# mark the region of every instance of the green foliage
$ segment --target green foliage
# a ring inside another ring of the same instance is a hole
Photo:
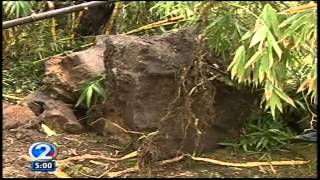
[[[93,37],[86,38],[83,42],[76,39],[75,45],[70,43],[71,39],[70,34],[72,24],[71,17],[70,19],[67,14],[62,20],[66,21],[57,21],[59,26],[54,26],[55,30],[55,34],[52,33],[53,24],[52,19],[48,19],[32,23],[3,30],[3,38],[2,42],[3,46],[3,89],[5,94],[17,94],[23,96],[34,90],[42,85],[42,81],[44,74],[44,59],[51,56],[76,48],[93,41]],[[33,12],[41,11],[43,2],[27,1],[3,1],[3,7],[4,21],[23,16],[29,15]]]
[[[270,115],[266,115],[261,117],[260,117],[249,120],[246,124],[245,131],[241,137],[237,140],[227,140],[223,143],[219,143],[222,145],[229,146],[238,151],[253,152],[271,152],[275,150],[279,150],[281,148],[286,144],[289,143],[290,138],[296,135],[288,128],[284,122],[280,120],[274,121]]]
[[[211,9],[212,12],[208,18],[209,23],[207,27],[204,31],[209,39],[209,48],[218,55],[222,56],[226,59],[230,59],[230,53],[234,51],[239,44],[239,41],[244,32],[248,31],[248,24],[253,21],[253,18],[242,12],[236,7],[228,5],[227,8],[225,3],[220,2],[215,4],[213,9]],[[242,5],[248,6],[253,4],[252,3],[242,2],[231,2],[231,4]]]
[[[146,25],[162,20],[169,18],[181,16],[184,18],[183,21],[173,25],[163,26],[138,33],[136,35],[152,35],[171,31],[175,31],[181,28],[192,25],[197,20],[196,11],[196,7],[202,3],[197,1],[192,2],[164,1],[135,1],[127,4],[123,7],[121,15],[117,18],[117,32],[123,33],[140,27]]]
[[[30,15],[33,11],[33,9],[36,3],[34,2],[36,1],[3,1],[4,11],[7,17],[12,18],[17,18],[26,16]]]
[[[83,87],[81,91],[82,91],[75,106],[77,107],[81,105],[87,108],[89,108],[92,106],[91,105],[100,103],[105,100],[107,91],[106,80],[105,74],[101,76],[98,76],[91,80],[86,83]]]
[[[231,71],[231,78],[236,79],[241,83],[252,85],[256,87],[263,86],[265,91],[263,101],[266,105],[266,109],[270,109],[272,115],[275,119],[277,111],[283,112],[283,103],[296,107],[297,100],[300,95],[296,94],[290,96],[287,94],[299,93],[307,90],[307,94],[313,103],[316,104],[316,85],[316,55],[315,51],[316,45],[316,6],[305,9],[294,14],[282,13],[278,13],[270,4],[266,4],[259,16],[246,9],[246,11],[255,17],[256,21],[254,29],[250,30],[242,36],[239,47],[236,52],[232,62],[229,67]]]
[[[3,93],[6,94],[21,94],[25,95],[34,90],[41,85],[41,81],[43,77],[44,73],[43,68],[44,70],[43,64],[33,64],[33,61],[23,60],[25,61],[10,61],[3,59],[3,65],[4,65],[2,73],[3,75],[3,79],[2,79],[4,90],[3,88]]]

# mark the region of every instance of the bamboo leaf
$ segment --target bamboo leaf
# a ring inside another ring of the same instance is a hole
[[[259,82],[261,83],[263,80],[265,76],[265,72],[269,71],[268,70],[269,61],[266,53],[264,53],[260,60],[259,73]]]
[[[259,81],[259,71],[260,63],[256,63],[254,68],[253,75],[253,81],[256,87],[258,87]]]
[[[275,66],[275,70],[277,77],[277,79],[281,82],[283,82],[285,79],[287,73],[286,68],[286,63],[285,61],[281,61],[281,62],[276,64]]]
[[[282,91],[277,88],[275,88],[275,92],[279,95],[279,97],[285,101],[289,104],[293,106],[294,107],[296,107],[293,100],[287,95]]]
[[[220,16],[216,18],[213,22],[208,25],[205,31],[210,30],[208,29],[214,28],[215,25],[223,19],[223,18],[224,17]]]
[[[261,28],[257,30],[257,31],[253,36],[249,46],[249,48],[253,47],[253,46],[262,41],[265,39],[267,34],[268,30],[266,26],[262,26]]]
[[[302,16],[299,14],[295,14],[293,15],[287,19],[282,22],[278,27],[279,29],[284,27],[288,25],[288,24],[292,24],[292,22],[296,20],[299,16]]]
[[[237,68],[239,63],[241,59],[244,55],[245,53],[245,49],[244,45],[243,45],[239,47],[236,52],[232,62],[231,63],[228,67],[228,70],[232,69],[231,70],[231,78],[232,80],[237,72]]]
[[[105,93],[103,88],[97,83],[95,84],[92,85],[92,86],[95,91],[96,92],[103,97],[105,97]]]
[[[270,38],[267,39],[268,45],[267,44],[268,48],[268,52],[267,50],[269,60],[270,64],[269,62],[269,67],[268,67],[270,70],[274,62],[273,53],[272,43]]]
[[[239,59],[239,63],[237,67],[238,74],[237,72],[239,80],[238,82],[240,83],[243,79],[244,80],[245,77],[244,76],[246,71],[244,67],[245,65],[246,60],[245,59],[245,51],[244,51],[242,56],[241,57],[240,61]]]
[[[59,168],[58,168],[52,173],[58,178],[71,178],[71,176],[70,176],[64,172]]]
[[[268,36],[268,41],[272,44],[268,44],[271,45],[277,54],[279,58],[279,60],[281,59],[282,51],[275,39],[275,38],[269,31]]]
[[[10,13],[9,11],[9,16],[12,16],[16,10],[15,4],[13,4],[12,6],[11,4]]]
[[[265,23],[269,29],[270,30],[272,30],[277,36],[278,32],[278,24],[279,24],[277,16],[278,16],[275,9],[273,9],[273,8],[270,4],[266,4],[263,10],[263,11],[260,16],[261,18]]]
[[[273,94],[273,87],[271,82],[270,81],[266,81],[265,86],[265,96],[267,103],[269,101]]]
[[[309,80],[307,80],[303,81],[303,82],[299,87],[297,91],[297,93],[304,91],[307,87],[308,81]]]
[[[41,124],[41,126],[43,130],[47,135],[48,136],[55,136],[58,134],[56,132],[52,130],[46,125],[45,124]]]
[[[297,100],[294,102],[299,105],[303,110],[307,110],[306,106],[301,102],[302,101]]]
[[[284,33],[284,37],[282,38],[285,38],[289,36],[292,36],[293,32],[294,32],[307,23],[309,21],[304,20],[305,16],[306,15],[301,15],[301,17],[300,17],[291,24]]]
[[[86,96],[86,93],[87,89],[83,91],[78,100],[75,106],[76,107],[78,107],[84,100]]]
[[[277,108],[282,112],[282,104],[279,97],[277,96],[278,95],[273,93],[271,97],[269,102],[270,104],[270,109],[273,117],[275,118],[276,107]]]
[[[267,17],[266,21],[269,22],[272,29],[276,36],[278,36],[279,32],[278,24],[279,26],[278,16],[276,12],[276,10],[271,7],[271,8],[268,14],[270,14]]]
[[[253,32],[249,31],[248,31],[242,36],[241,41],[243,41],[247,39],[252,36]]]
[[[93,91],[92,84],[90,87],[89,85],[86,95],[86,104],[88,108],[90,107],[91,103],[91,102]]]
[[[261,56],[262,54],[262,50],[257,51],[252,57],[251,57],[247,63],[246,63],[244,68],[246,69],[247,68],[252,64],[256,62]]]

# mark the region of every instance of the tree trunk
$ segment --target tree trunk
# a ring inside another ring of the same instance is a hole
[[[114,6],[114,4],[105,4],[107,5],[93,7],[89,8],[83,12],[83,14],[80,19],[79,27],[76,30],[76,34],[79,36],[91,36],[101,34],[103,34],[102,31],[104,27],[107,23],[111,17],[113,12]]]

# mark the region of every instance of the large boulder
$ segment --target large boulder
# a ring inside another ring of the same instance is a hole
[[[121,35],[106,36],[105,66],[107,77],[108,90],[111,95],[109,102],[109,108],[119,114],[127,128],[131,130],[152,132],[158,130],[160,136],[145,140],[141,148],[142,157],[149,157],[152,153],[151,159],[161,159],[174,154],[178,151],[202,153],[213,150],[221,140],[227,137],[234,137],[239,134],[242,123],[250,114],[252,109],[256,108],[255,102],[256,96],[251,94],[249,90],[227,85],[221,77],[205,82],[207,88],[197,85],[199,76],[194,63],[196,58],[197,36],[191,31],[182,31],[162,36],[144,37]],[[210,65],[226,67],[226,64],[220,65],[223,61],[213,56],[207,56]],[[213,70],[206,66],[203,71],[207,79]],[[195,87],[194,93],[189,92]]]
[[[143,37],[120,35],[111,35],[106,41],[107,50],[105,56],[105,66],[107,73],[107,81],[110,92],[112,94],[110,99],[112,106],[116,112],[119,112],[126,122],[129,127],[136,130],[153,130],[159,128],[159,120],[165,115],[168,104],[173,100],[176,95],[177,80],[179,75],[179,71],[192,62],[190,51],[192,48],[192,41],[184,39],[189,36],[181,37]]]
[[[236,137],[239,133],[243,122],[257,107],[254,103],[258,94],[251,94],[249,90],[237,87],[233,85],[227,75],[220,75],[217,70],[224,72],[229,62],[226,62],[212,54],[204,55],[207,51],[201,53],[198,40],[199,36],[193,30],[185,30],[176,33],[172,33],[160,36],[144,37],[121,35],[105,35],[97,36],[95,45],[87,50],[72,54],[64,58],[52,58],[46,63],[47,72],[46,83],[61,95],[65,97],[80,89],[83,84],[90,79],[102,73],[106,74],[107,91],[110,96],[106,103],[102,104],[97,108],[93,107],[88,114],[86,125],[92,130],[106,136],[120,134],[119,139],[126,144],[129,140],[127,134],[140,134],[135,132],[150,132],[158,131],[151,136],[145,136],[140,149],[140,158],[154,159],[161,159],[175,155],[178,151],[199,153],[210,151],[217,147],[217,143],[228,137]],[[67,118],[69,122],[77,122],[72,118]],[[64,113],[63,117],[69,117],[68,113]],[[61,105],[56,106],[51,105],[56,108]],[[67,106],[62,106],[61,110]]]

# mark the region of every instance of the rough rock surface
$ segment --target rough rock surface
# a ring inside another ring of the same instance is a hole
[[[176,89],[178,73],[180,69],[191,63],[190,52],[189,50],[192,49],[192,43],[185,39],[188,36],[182,37],[157,37],[151,38],[121,35],[115,35],[107,38],[106,43],[107,49],[105,57],[105,65],[107,73],[109,88],[112,94],[110,100],[113,108],[122,115],[129,127],[136,130],[153,130],[158,128],[160,118],[165,115],[167,106],[174,98],[176,93]],[[170,42],[171,40],[177,42]]]
[[[11,105],[4,103],[3,104],[4,107],[3,112],[3,129],[13,129],[30,124],[37,122],[38,118],[37,117],[32,110],[31,111],[28,107],[19,105]]]
[[[111,35],[106,38],[105,67],[108,79],[108,88],[111,95],[109,102],[114,111],[118,113],[124,120],[125,125],[131,130],[140,131],[151,131],[160,130],[161,137],[150,140],[146,140],[141,150],[144,157],[155,156],[150,159],[162,159],[168,156],[176,154],[176,150],[187,152],[204,152],[213,150],[221,140],[227,137],[236,136],[240,131],[241,126],[246,117],[250,115],[250,109],[254,108],[255,95],[250,94],[248,90],[240,90],[217,80],[212,81],[209,89],[205,90],[199,86],[192,96],[181,93],[181,79],[185,78],[189,78],[187,83],[189,91],[194,86],[191,82],[196,78],[197,71],[190,70],[189,77],[182,77],[182,72],[187,68],[191,66],[195,59],[196,47],[197,49],[196,36],[190,31],[184,31],[176,33],[168,34],[164,36],[142,37],[119,35]],[[221,59],[210,59],[209,62],[221,65]],[[208,68],[204,72],[211,72]],[[165,157],[160,155],[165,153]]]
[[[58,131],[66,131],[72,133],[79,133],[83,132],[84,128],[77,119],[69,105],[59,100],[54,99],[44,92],[39,90],[30,94],[24,98],[23,104],[31,109],[35,115],[39,117],[43,123],[54,129]]]
[[[70,95],[75,91],[81,89],[81,86],[90,79],[100,74],[105,72],[104,63],[104,50],[105,52],[104,37],[102,36],[97,36],[97,40],[94,46],[86,50],[73,53],[65,57],[53,57],[46,61],[46,76],[44,80],[44,83],[58,94],[67,99],[72,100],[74,98]]]

